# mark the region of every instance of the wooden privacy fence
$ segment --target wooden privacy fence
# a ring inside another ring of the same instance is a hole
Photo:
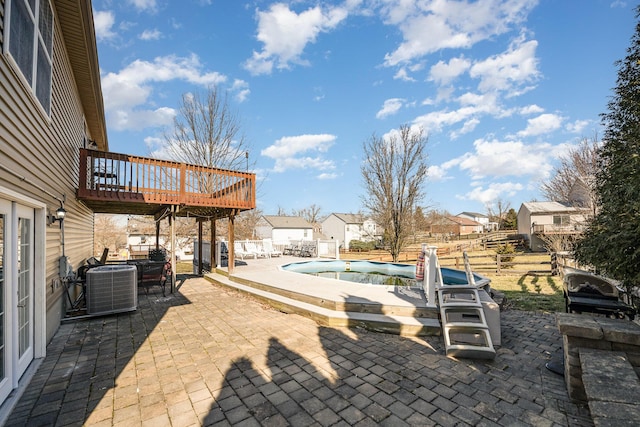
[[[519,253],[504,255],[499,254],[483,255],[469,255],[469,258],[472,270],[480,273],[513,274],[524,274],[528,273],[543,274],[552,274],[551,254],[547,253]],[[445,256],[439,257],[439,262],[442,267],[450,267],[458,269],[464,269],[464,260],[461,254],[456,256]]]

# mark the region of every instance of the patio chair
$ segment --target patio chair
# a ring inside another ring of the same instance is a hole
[[[278,257],[283,255],[283,252],[278,250],[274,249],[272,240],[270,239],[263,239],[263,248],[265,252],[270,256],[268,257]]]
[[[137,270],[137,282],[139,288],[143,288],[146,295],[149,291],[149,287],[156,286],[160,286],[162,291],[162,295],[166,297],[166,287],[168,279],[172,277],[172,272],[171,263],[168,261],[157,261],[145,259],[138,260],[128,260],[127,264],[136,266]]]
[[[300,248],[299,244],[294,242],[291,242],[290,244],[285,247],[283,251],[284,255],[294,255],[299,252]]]
[[[304,257],[314,257],[316,251],[315,242],[307,242],[302,244],[300,251],[299,256]]]
[[[244,260],[245,257],[250,257],[257,258],[257,253],[246,251],[241,242],[234,242],[234,253],[235,255],[240,257],[241,260]]]
[[[263,248],[258,246],[254,242],[250,242],[248,241],[246,242],[245,243],[245,250],[248,252],[254,253],[256,257],[260,257],[267,258],[268,256],[267,252],[265,252]]]

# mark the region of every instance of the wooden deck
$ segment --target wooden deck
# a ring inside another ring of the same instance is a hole
[[[169,206],[178,206],[177,216],[197,215],[215,218],[222,218],[241,211],[255,208],[255,174],[200,166],[123,154],[85,149],[81,149],[79,163],[79,183],[77,197],[90,207],[96,213],[155,215],[163,211]]]

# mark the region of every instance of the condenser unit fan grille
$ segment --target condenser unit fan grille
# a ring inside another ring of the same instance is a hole
[[[135,266],[131,265],[120,265],[108,266],[94,267],[87,272],[86,300],[87,314],[105,314],[128,311],[132,311],[137,309],[137,270]]]

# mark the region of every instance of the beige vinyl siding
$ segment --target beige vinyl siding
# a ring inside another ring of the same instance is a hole
[[[0,0],[0,52],[4,51],[3,50],[4,30],[4,14],[5,2],[4,0]]]
[[[57,20],[55,24],[54,41],[51,118],[47,117],[35,97],[19,76],[17,70],[4,54],[0,59],[0,164],[10,169],[19,176],[0,170],[0,185],[46,204],[52,213],[60,206],[59,202],[29,183],[33,183],[60,198],[66,196],[65,208],[68,214],[64,221],[65,233],[65,253],[75,269],[93,254],[93,213],[75,198],[78,180],[78,149],[83,145],[85,132],[84,114]],[[62,254],[61,235],[58,223],[46,228],[46,279],[45,283],[47,299],[47,341],[58,326],[61,313],[61,302],[63,287],[59,286],[58,259]]]

